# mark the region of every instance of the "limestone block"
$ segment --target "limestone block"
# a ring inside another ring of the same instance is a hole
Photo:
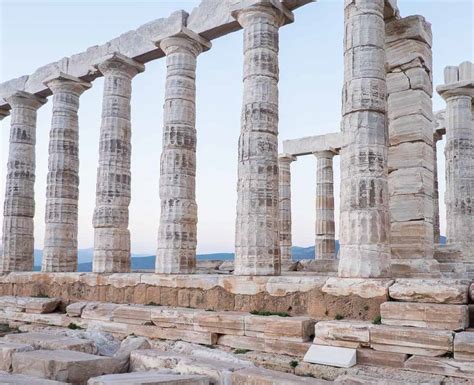
[[[403,368],[405,360],[408,358],[408,354],[402,353],[386,352],[365,348],[358,348],[357,351],[357,364],[361,365],[378,366],[396,368]]]
[[[433,171],[433,150],[431,145],[423,142],[414,142],[412,143],[402,143],[398,145],[389,147],[388,155],[389,159],[389,172],[395,170],[404,168],[423,167],[429,170]]]
[[[88,381],[88,385],[164,385],[210,385],[209,379],[206,376],[194,375],[165,374],[157,372],[147,372],[145,373],[135,373],[113,374],[92,378]]]
[[[129,370],[132,372],[140,372],[158,369],[174,369],[181,360],[191,359],[190,357],[183,354],[172,351],[163,351],[155,349],[148,349],[146,350],[136,350],[131,352],[130,357],[130,366]]]
[[[423,194],[432,197],[433,193],[434,183],[433,172],[424,168],[406,168],[392,171],[389,175],[389,192],[391,197],[395,195],[414,194]]]
[[[470,287],[469,288],[469,297],[472,303],[474,303],[474,283],[471,283]]]
[[[423,42],[427,44],[431,47],[432,45],[432,37],[431,24],[427,22],[423,16],[417,15],[412,15],[404,18],[392,20],[386,23],[386,42],[391,43],[398,40],[411,39]]]
[[[26,307],[26,305],[27,297],[5,296],[1,297],[0,298],[0,308],[6,311],[23,312],[25,311]]]
[[[150,349],[151,346],[147,339],[143,337],[129,336],[122,341],[118,350],[114,355],[114,357],[118,362],[120,366],[119,369],[120,372],[129,372],[130,356],[131,352],[137,350],[141,350]]]
[[[64,350],[54,350],[50,351],[38,350],[29,352],[17,353],[13,354],[13,372],[32,376],[42,378],[68,382],[80,385],[86,385],[88,378],[116,372],[117,368],[117,362],[112,358],[93,355],[79,352]]]
[[[433,203],[431,199],[427,199],[424,194],[409,194],[405,195],[395,195],[390,198],[390,213],[392,222],[402,222],[418,220],[424,220],[430,223],[433,223]]]
[[[427,328],[450,330],[461,330],[469,327],[469,317],[467,305],[458,305],[436,304],[401,302],[386,302],[381,305],[380,310],[382,318],[382,323],[387,325],[402,326],[409,326]]]
[[[369,329],[370,337],[370,345],[374,350],[393,352],[422,355],[427,356],[440,356],[453,351],[453,333],[449,331],[439,330],[434,330],[426,328],[400,327],[381,325],[374,325]]]
[[[468,281],[444,279],[440,280],[434,279],[397,279],[395,283],[389,288],[389,293],[391,298],[398,301],[411,302],[441,303],[452,304],[468,304],[468,291],[469,285]]]
[[[405,365],[405,369],[413,370],[433,374],[440,374],[446,376],[458,377],[472,379],[474,376],[474,362],[466,361],[460,361],[447,358],[426,357],[418,356],[413,356],[406,361]]]
[[[358,321],[321,321],[316,323],[314,335],[315,335],[315,343],[327,345],[354,348],[359,348],[363,346],[369,346],[370,341],[369,338],[369,330],[372,324],[368,322]]]
[[[121,305],[111,303],[107,303],[103,302],[104,303],[89,303],[83,308],[81,318],[90,320],[94,320],[111,321],[113,318],[113,312]]]
[[[68,316],[73,317],[81,317],[82,313],[84,309],[88,304],[90,302],[86,302],[82,301],[80,302],[76,302],[71,304],[66,307],[66,312]]]
[[[58,313],[42,314],[15,312],[8,311],[2,313],[4,317],[9,319],[9,320],[22,322],[23,323],[30,323],[46,325],[55,326],[60,326],[64,327],[68,326],[71,322],[71,318],[66,315]],[[82,320],[78,321],[77,323],[82,323]]]
[[[197,331],[205,331],[223,334],[244,335],[245,326],[244,319],[244,313],[238,312],[202,312],[195,315],[194,319],[195,325],[194,329]]]
[[[68,350],[94,354],[97,352],[97,348],[95,344],[92,340],[69,337],[61,335],[37,332],[32,332],[28,333],[10,334],[4,337],[9,341],[31,345],[36,349],[53,350]]]
[[[131,305],[123,305],[116,308],[112,311],[112,317],[113,321],[133,324],[137,324],[142,325],[151,323],[151,311],[150,307],[145,306]]]
[[[431,96],[422,90],[411,90],[393,93],[388,96],[388,116],[390,121],[408,115],[415,115],[419,114],[425,117],[432,122],[433,117]]]
[[[403,385],[419,385],[420,381],[415,380],[414,378],[413,382],[402,379],[398,380],[392,378],[386,379],[379,376],[374,376],[363,374],[359,374],[355,375],[344,375],[340,376],[335,380],[334,384],[339,385]],[[431,380],[429,381],[423,381],[422,383],[425,385],[441,385],[441,381],[435,380]]]
[[[19,352],[32,351],[33,349],[32,345],[27,344],[12,342],[5,340],[0,340],[0,371],[5,371],[10,372],[12,363],[12,358],[14,353]]]
[[[309,155],[319,151],[327,151],[333,149],[337,150],[341,148],[343,144],[343,135],[339,132],[326,134],[289,140],[283,140],[283,152],[294,156],[303,155]]]
[[[32,385],[30,384],[39,385],[68,385],[67,383],[63,382],[48,380],[41,379],[34,377],[16,374],[9,374],[0,372],[0,384],[17,385]]]
[[[353,278],[338,278],[332,277],[327,280],[322,289],[324,293],[337,297],[342,296],[347,296],[356,295],[362,298],[367,299],[380,297],[384,297],[388,299],[388,290],[394,281],[389,279],[375,279]]]
[[[50,313],[54,312],[60,303],[60,299],[54,298],[41,298],[29,297],[26,303],[26,309],[25,309],[27,313],[36,313],[43,314]]]
[[[418,141],[424,142],[428,144],[431,144],[433,140],[432,133],[432,123],[427,118],[420,114],[405,116],[389,121],[389,141],[391,146],[397,145],[403,143]]]
[[[245,335],[247,336],[265,338],[278,338],[290,341],[300,342],[309,341],[311,335],[313,334],[315,321],[308,317],[290,317],[268,316],[263,316],[249,315],[244,317],[245,327]]]
[[[329,381],[315,379],[296,376],[291,374],[260,368],[250,368],[237,371],[232,374],[232,385],[290,385],[288,384],[296,385],[307,385],[305,384],[318,385],[329,384]]]
[[[405,91],[410,89],[410,82],[408,76],[404,72],[400,71],[393,71],[395,72],[388,73],[386,78],[387,82],[387,92],[389,95],[398,92]]]
[[[431,74],[432,70],[432,54],[430,46],[423,42],[415,40],[399,40],[386,44],[387,66],[387,71],[391,72],[394,68],[401,67],[403,68],[407,65],[416,66],[412,63],[420,62]]]
[[[305,355],[304,360],[306,362],[331,366],[347,368],[354,366],[356,363],[356,350],[354,349],[339,347],[319,345],[315,345],[313,344]]]
[[[470,331],[465,332],[457,333],[456,332],[454,340],[454,358],[458,360],[470,361],[474,361],[474,332]]]
[[[432,253],[433,249],[433,225],[425,220],[408,220],[410,221],[396,222],[392,222],[391,226],[392,268],[393,269],[397,259],[403,260],[429,257]],[[429,268],[434,267],[434,262],[430,264],[427,260],[425,263],[424,271],[422,266],[417,266],[422,269],[416,269],[415,271],[428,273],[432,272]]]
[[[180,308],[156,307],[150,307],[151,313],[151,320],[154,325],[164,328],[175,328],[193,330],[194,326],[194,319],[195,315],[202,312],[202,311],[194,309]]]

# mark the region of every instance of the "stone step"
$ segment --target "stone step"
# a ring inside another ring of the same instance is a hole
[[[458,377],[472,379],[474,378],[474,362],[470,361],[461,361],[449,358],[417,356],[415,355],[408,359],[404,365],[405,369],[413,370],[421,372],[436,374],[447,376]]]
[[[315,337],[313,342],[317,344],[353,348],[368,347],[370,343],[369,329],[373,326],[370,322],[362,321],[357,321],[343,320],[341,321],[320,321],[315,324],[314,333]]]
[[[343,375],[338,377],[334,382],[335,385],[418,385],[421,383],[418,381],[408,382],[405,380],[401,380],[399,381],[392,378],[388,379],[384,379],[379,376],[371,376],[360,374],[355,375]],[[423,385],[441,385],[443,382],[435,380],[431,380],[429,381],[423,381]]]
[[[259,368],[250,368],[237,371],[232,374],[232,385],[306,385],[325,385],[330,384],[333,382],[313,378],[303,377],[281,372]]]
[[[429,329],[430,328],[408,327],[399,327],[384,325],[373,325],[370,329],[370,347],[376,350],[382,351],[411,354],[416,354],[426,356],[440,356],[453,351],[453,333],[449,331]]]
[[[4,339],[11,342],[20,343],[31,345],[34,349],[53,350],[68,350],[81,352],[85,353],[94,354],[98,351],[94,341],[86,339],[75,338],[56,334],[36,332],[29,332],[27,333],[10,334],[4,337]]]
[[[205,376],[195,375],[186,375],[166,374],[154,372],[141,373],[137,372],[135,373],[113,374],[96,377],[89,380],[87,384],[90,385],[210,385],[209,379]]]
[[[384,302],[380,308],[380,312],[382,319],[382,323],[386,325],[403,326],[423,327],[447,330],[463,330],[469,326],[469,314],[467,305],[432,304],[412,302]]]
[[[118,373],[118,363],[114,358],[98,356],[80,352],[65,350],[37,350],[29,352],[14,353],[12,365],[14,373],[27,375],[35,377],[60,381],[69,382],[80,385],[85,385],[88,379],[94,377],[106,374]]]
[[[68,383],[64,382],[55,381],[51,380],[41,379],[34,377],[16,374],[12,374],[4,373],[0,372],[0,384],[15,385],[68,385]]]
[[[356,357],[358,366],[359,365],[378,366],[382,367],[399,368],[403,368],[404,364],[408,357],[408,354],[403,353],[399,353],[379,351],[367,348],[358,348]]]
[[[32,346],[27,344],[10,342],[0,338],[0,371],[5,371],[9,372],[12,368],[12,358],[14,353],[19,352],[23,352],[35,350]]]
[[[56,298],[28,297],[6,296],[2,296],[0,299],[0,309],[11,311],[33,313],[42,314],[51,313],[55,311],[60,303],[60,300]]]
[[[467,332],[456,333],[454,339],[454,358],[458,360],[470,361],[474,361],[474,332],[470,331],[465,331]]]
[[[449,304],[468,304],[468,291],[470,283],[466,280],[432,279],[397,279],[395,283],[389,287],[389,296],[396,301],[411,302],[434,303]]]
[[[65,314],[55,313],[40,314],[20,312],[5,311],[0,309],[0,317],[8,320],[34,324],[41,324],[53,326],[58,326],[67,327],[74,320]]]

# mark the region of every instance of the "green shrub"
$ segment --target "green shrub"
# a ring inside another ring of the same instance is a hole
[[[373,324],[377,325],[381,324],[381,321],[382,319],[380,315],[377,315],[372,321]]]
[[[275,316],[286,317],[290,317],[290,314],[286,312],[275,312],[263,310],[254,310],[249,313],[253,315],[266,316]]]

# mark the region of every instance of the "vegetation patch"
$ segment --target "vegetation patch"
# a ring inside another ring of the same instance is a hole
[[[377,315],[372,321],[372,323],[376,325],[380,325],[381,323],[381,319],[382,321],[381,315]]]
[[[252,350],[246,349],[235,349],[234,352],[234,354],[245,354],[251,351]]]
[[[76,324],[72,322],[67,326],[67,327],[72,330],[78,330],[83,329],[83,328]]]
[[[263,310],[254,310],[249,313],[253,315],[266,316],[273,316],[286,317],[290,317],[290,314],[286,312],[275,312]]]

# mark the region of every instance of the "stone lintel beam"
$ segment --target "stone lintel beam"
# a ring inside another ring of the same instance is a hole
[[[309,155],[319,151],[339,151],[343,144],[342,142],[343,138],[341,133],[340,132],[327,134],[288,140],[283,140],[283,152],[295,156]]]

